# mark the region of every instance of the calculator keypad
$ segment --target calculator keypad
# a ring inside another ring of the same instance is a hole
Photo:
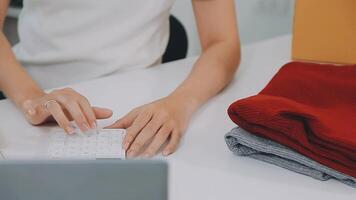
[[[81,159],[112,158],[125,159],[125,152],[122,148],[122,143],[125,130],[119,129],[105,129],[103,130],[99,130],[97,134],[93,134],[88,137],[78,134],[68,135],[62,132],[57,132],[51,137],[50,144],[48,149],[48,153],[51,158],[58,159]]]

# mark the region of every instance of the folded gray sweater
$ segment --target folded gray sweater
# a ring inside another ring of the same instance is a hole
[[[257,136],[246,131],[238,127],[236,127],[225,135],[225,140],[229,149],[237,155],[242,156],[246,156],[269,163],[285,168],[292,171],[312,177],[319,180],[325,181],[333,178],[338,180],[346,184],[356,188],[356,178],[346,175],[333,169],[327,167],[307,157],[306,157],[287,147],[268,139]]]

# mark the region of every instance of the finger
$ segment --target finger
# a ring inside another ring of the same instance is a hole
[[[90,130],[89,125],[86,118],[83,113],[78,103],[72,101],[64,105],[62,103],[62,105],[69,113],[78,126],[81,130],[83,132],[88,132],[86,131]]]
[[[167,140],[172,130],[171,128],[165,125],[161,127],[151,143],[147,148],[145,151],[144,156],[144,157],[149,158],[155,155],[158,151],[163,145]]]
[[[86,98],[83,97],[78,100],[78,103],[80,107],[88,122],[91,129],[96,129],[97,127],[96,117],[94,112],[89,102]]]
[[[127,153],[127,155],[129,158],[137,156],[137,155],[142,149],[149,140],[156,134],[158,130],[161,126],[162,122],[158,121],[158,119],[154,117],[153,117],[151,121],[143,128],[132,143]]]
[[[129,127],[133,124],[134,121],[137,117],[139,113],[139,109],[135,109],[133,110],[120,119],[116,121],[116,122],[111,125],[105,128],[121,128],[125,129]]]
[[[96,107],[92,107],[93,110],[95,114],[96,119],[105,119],[110,118],[113,114],[112,110],[105,108]]]
[[[169,136],[171,136],[169,142],[165,148],[164,149],[162,154],[165,156],[167,156],[173,153],[177,148],[179,144],[180,138],[180,133],[176,131],[173,130],[172,134]]]
[[[92,107],[93,110],[95,115],[96,119],[104,119],[109,118],[111,117],[113,113],[112,110],[106,108]],[[70,114],[67,110],[64,110],[64,112],[69,120],[73,120],[72,116]]]
[[[142,112],[144,113],[139,114],[132,124],[129,128],[127,128],[126,134],[123,141],[123,146],[125,150],[128,150],[129,147],[140,131],[145,127],[147,123],[151,120],[152,114],[147,112]]]
[[[65,115],[61,107],[57,102],[53,101],[46,103],[46,109],[53,117],[60,127],[64,129],[67,133],[72,134],[74,133],[74,130],[71,125],[70,122]]]

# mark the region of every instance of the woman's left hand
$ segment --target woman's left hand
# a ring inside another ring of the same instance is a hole
[[[162,154],[166,156],[174,152],[178,146],[181,138],[185,132],[189,121],[195,109],[192,102],[187,102],[187,98],[182,98],[169,96],[134,109],[125,116],[106,128],[121,128],[126,129],[126,135],[123,142],[123,146],[127,153],[128,158],[132,158],[141,155],[145,158],[149,158],[153,156],[165,145],[166,145],[163,149]]]

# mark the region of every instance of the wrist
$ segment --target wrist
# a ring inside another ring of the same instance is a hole
[[[46,93],[42,90],[38,88],[34,88],[36,89],[28,89],[23,92],[24,93],[19,92],[17,97],[18,97],[15,101],[15,102],[19,108],[23,109],[23,104],[24,106],[25,102],[36,99],[43,97],[45,94]]]
[[[188,113],[189,114],[193,114],[197,109],[198,111],[199,107],[204,103],[200,100],[194,95],[188,93],[182,92],[174,92],[167,97],[170,98],[174,99],[175,103],[185,109]]]

